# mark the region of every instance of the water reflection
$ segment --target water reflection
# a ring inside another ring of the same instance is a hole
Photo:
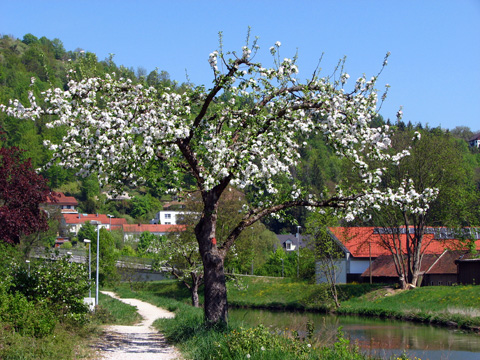
[[[465,333],[460,331],[420,324],[416,324],[393,320],[372,319],[349,316],[338,316],[319,314],[303,313],[277,312],[262,310],[230,309],[230,318],[241,321],[248,325],[255,325],[262,324],[280,329],[297,330],[301,335],[305,335],[307,321],[312,321],[315,325],[315,336],[323,343],[333,343],[338,328],[342,327],[345,337],[356,342],[365,351],[370,354],[387,358],[394,354],[399,354],[404,350],[411,356],[417,356],[423,360],[428,359],[454,360],[461,359],[480,359],[480,338],[479,334]]]

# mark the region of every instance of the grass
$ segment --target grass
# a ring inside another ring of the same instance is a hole
[[[480,326],[480,286],[445,286],[423,287],[405,291],[391,289],[381,285],[357,284],[338,285],[342,307],[335,311],[327,292],[328,288],[324,285],[317,285],[295,279],[239,276],[236,282],[227,283],[229,306],[234,307],[267,308],[267,309],[336,312],[340,314],[354,314],[371,317],[389,317],[404,320],[431,323],[440,325],[453,326],[471,330],[478,330]],[[190,293],[181,284],[174,280],[159,282],[153,282],[134,285],[142,291],[137,293],[126,285],[122,285],[119,290],[123,297],[136,297],[140,296],[145,300],[175,312],[176,307],[175,302],[190,304]]]
[[[350,346],[349,342],[341,338],[334,347],[327,347],[321,344],[310,343],[311,340],[295,338],[291,333],[280,333],[272,334],[272,330],[261,327],[246,329],[242,328],[240,323],[230,321],[227,327],[211,328],[205,327],[203,309],[189,306],[189,293],[184,291],[177,281],[164,281],[140,285],[132,289],[126,284],[122,284],[115,288],[115,292],[122,297],[134,297],[167,309],[176,313],[175,319],[158,319],[153,325],[165,335],[170,342],[177,346],[186,358],[203,360],[212,359],[243,359],[247,358],[256,359],[325,359],[329,360],[354,359],[362,360],[367,358],[354,347]]]
[[[353,314],[373,317],[386,317],[458,327],[471,330],[480,330],[480,286],[434,286],[418,288],[406,291],[396,290],[380,285],[356,284],[338,285],[341,308],[334,310],[328,294],[328,288],[324,285],[316,285],[297,281],[293,279],[243,277],[242,281],[247,290],[240,290],[232,286],[228,286],[229,305],[234,306],[295,310],[320,311],[334,311],[339,314]]]
[[[456,326],[467,329],[477,330],[480,326],[480,286],[444,286],[426,287],[403,291],[398,291],[392,294],[384,289],[345,301],[337,312],[341,314],[356,314],[369,316],[392,317],[404,320],[410,320],[452,326]]]
[[[57,324],[52,334],[39,338],[28,336],[23,336],[13,330],[6,324],[0,324],[0,359],[9,360],[24,360],[77,359],[90,359],[94,357],[94,350],[90,345],[100,337],[102,330],[100,326],[105,324],[128,325],[134,324],[141,320],[140,315],[136,312],[136,308],[105,295],[100,294],[99,301],[100,306],[96,313],[92,314],[91,321],[85,325],[62,323]]]
[[[228,289],[229,305],[239,307],[267,308],[271,309],[288,310],[306,310],[327,312],[332,310],[333,304],[330,298],[328,287],[324,284],[318,285],[290,278],[277,278],[247,277],[241,276],[239,280],[243,287],[247,289],[246,291],[231,283],[227,285]],[[380,285],[359,284],[355,285],[338,285],[339,295],[341,301],[360,296],[369,292],[373,289],[378,289]]]
[[[67,359],[88,359],[93,357],[93,350],[89,345],[92,338],[98,338],[100,331],[98,326],[92,325],[88,325],[80,327],[73,327],[67,324],[57,324],[52,334],[39,338],[27,336],[23,336],[0,324],[0,359],[9,360],[16,360]]]
[[[107,295],[100,293],[99,296],[99,301],[100,309],[98,309],[96,315],[93,319],[98,323],[104,324],[127,325],[133,325],[141,321],[141,316],[137,313],[137,309],[133,306],[124,303]]]

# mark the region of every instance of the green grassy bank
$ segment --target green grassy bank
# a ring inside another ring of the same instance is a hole
[[[391,289],[381,285],[359,284],[338,285],[341,307],[335,311],[326,286],[295,281],[295,279],[241,276],[237,282],[228,282],[228,299],[230,307],[242,307],[289,310],[328,312],[335,312],[339,314],[353,314],[371,317],[388,317],[411,321],[431,323],[443,326],[449,326],[478,331],[480,327],[480,286],[444,286],[426,287],[405,291]],[[157,297],[179,301],[186,304],[190,304],[190,293],[177,282],[173,281],[156,282],[140,284],[143,296],[152,296],[146,301],[153,301]],[[200,297],[202,302],[202,293]]]
[[[151,283],[137,284],[132,287],[128,284],[122,284],[114,289],[117,294],[125,298],[137,298],[167,309],[176,313],[176,317],[172,319],[159,319],[154,324],[160,332],[164,334],[171,343],[178,347],[184,356],[189,359],[201,360],[222,359],[230,360],[243,359],[251,359],[274,360],[280,359],[293,360],[301,359],[308,360],[312,359],[325,360],[366,360],[371,359],[363,354],[339,333],[337,341],[334,345],[319,342],[313,336],[313,329],[311,334],[301,338],[295,332],[291,332],[268,328],[261,325],[253,328],[244,328],[241,324],[231,320],[227,327],[217,328],[205,327],[203,309],[199,308],[194,308],[189,304],[190,298],[188,293],[175,280]]]
[[[357,315],[395,318],[404,320],[431,323],[446,326],[451,326],[476,331],[480,331],[480,286],[446,286],[424,287],[406,291],[396,290],[380,285],[358,284],[338,285],[341,307],[335,310],[333,304],[328,295],[328,288],[324,285],[317,285],[299,282],[288,279],[244,277],[240,280],[244,283],[246,290],[241,290],[233,286],[229,287],[229,303],[233,306],[238,306],[280,309],[294,309],[312,311],[331,311],[340,314],[353,314]]]

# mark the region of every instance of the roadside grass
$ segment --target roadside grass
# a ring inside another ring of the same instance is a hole
[[[106,295],[100,294],[99,299],[100,306],[95,313],[90,316],[90,321],[84,325],[64,323],[58,323],[52,333],[42,337],[24,336],[17,332],[6,324],[0,323],[0,359],[11,360],[31,360],[72,359],[89,359],[94,358],[95,351],[91,345],[101,336],[102,330],[101,325],[109,324],[124,325],[131,325],[136,323],[142,319],[134,307],[112,298]]]
[[[9,360],[24,360],[77,359],[91,359],[95,351],[89,346],[92,338],[98,338],[100,331],[99,327],[94,325],[87,325],[80,327],[72,327],[66,324],[57,324],[53,332],[48,335],[43,337],[23,336],[0,323],[0,359]]]

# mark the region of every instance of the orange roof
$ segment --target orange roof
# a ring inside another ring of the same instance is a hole
[[[124,224],[123,227],[124,232],[137,233],[149,232],[154,233],[177,232],[183,231],[186,229],[186,225],[172,225],[150,224]]]
[[[78,202],[74,197],[70,196],[66,196],[62,193],[60,192],[56,192],[54,196],[57,202],[53,202],[50,198],[47,199],[47,203],[49,204],[62,205],[69,205],[78,206]]]
[[[109,225],[111,220],[112,227],[128,223],[127,222],[126,219],[120,218],[110,218],[105,214],[68,214],[63,214],[66,224],[82,224],[88,221],[99,221],[105,225]]]
[[[391,253],[385,245],[383,240],[388,241],[391,235],[385,234],[379,234],[374,231],[376,227],[330,227],[329,229],[336,237],[348,250],[354,257],[360,257],[367,258],[371,255],[373,257],[378,257],[384,255],[391,255]],[[461,243],[457,239],[440,240],[434,239],[434,234],[429,233],[424,235],[422,246],[424,254],[440,254],[446,249],[462,249]],[[401,234],[400,238],[402,242],[402,248],[405,253],[406,249],[406,234]],[[480,247],[480,240],[476,240],[478,250]]]
[[[446,251],[441,254],[424,254],[420,271],[429,274],[457,274],[457,267],[454,261],[465,255],[465,251]],[[398,278],[398,276],[393,259],[392,255],[382,255],[374,260],[371,265],[372,277],[391,277]],[[368,267],[361,276],[366,277],[370,277],[370,267]]]

